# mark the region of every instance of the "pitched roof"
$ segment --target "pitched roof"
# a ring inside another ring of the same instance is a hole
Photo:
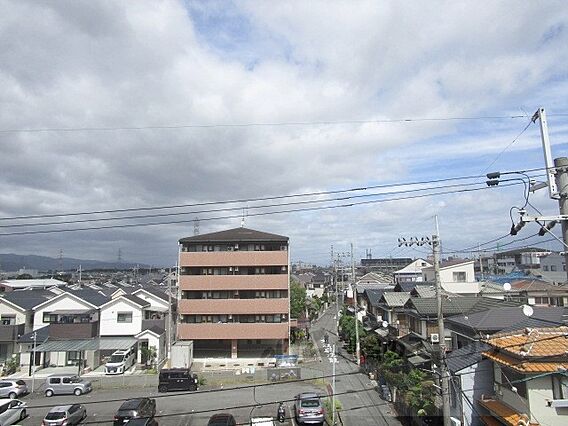
[[[376,307],[384,293],[384,290],[372,289],[366,289],[365,288],[364,293],[369,301],[370,305]]]
[[[443,315],[456,315],[462,313],[467,313],[483,311],[495,306],[518,306],[521,302],[506,301],[484,297],[465,296],[444,298],[442,302]],[[416,310],[419,315],[424,316],[436,316],[438,311],[436,298],[410,298],[404,307]]]
[[[410,274],[414,273],[417,274],[421,273],[423,268],[434,266],[430,262],[424,259],[420,258],[418,258],[411,263],[405,266],[405,267],[394,272],[394,274]],[[419,265],[422,263],[426,264],[423,266]]]
[[[168,302],[169,298],[167,294],[161,289],[154,286],[149,286],[151,287],[132,288],[130,293],[135,295],[137,293],[141,291],[144,291],[166,302]],[[172,298],[172,300],[174,299],[176,298]]]
[[[17,290],[6,293],[3,296],[0,300],[4,300],[25,310],[30,310],[35,306],[52,298],[56,296],[54,293],[48,290],[40,289],[33,290]]]
[[[522,306],[509,307],[503,306],[499,306],[483,311],[474,313],[457,315],[447,318],[447,323],[451,324],[455,324],[478,331],[500,331],[509,327],[518,325],[517,330],[530,324],[544,326],[556,323],[559,325],[564,323],[568,317],[568,309],[561,307],[533,307],[534,313],[532,317],[527,318],[523,311]]]
[[[542,280],[534,279],[522,279],[520,280],[516,280],[511,283],[511,289],[518,291],[568,291],[568,286],[564,285],[555,285]]]
[[[63,286],[68,284],[64,281],[50,278],[48,279],[25,279],[1,280],[0,284],[13,288],[42,287]]]
[[[555,372],[562,368],[568,369],[568,360],[565,355],[568,351],[568,326],[561,326],[552,328],[529,328],[495,335],[484,341],[492,347],[483,354],[494,361],[524,373]]]
[[[87,288],[76,290],[66,290],[66,292],[75,296],[97,307],[99,307],[110,300],[111,298],[98,291]]]
[[[127,294],[122,296],[120,296],[142,307],[148,306],[151,304],[150,303],[141,298],[140,298],[135,295],[131,294]]]
[[[410,297],[410,292],[396,292],[390,291],[392,292],[385,292],[382,296],[381,301],[386,305],[390,307],[402,307],[407,302]]]
[[[234,229],[182,238],[178,241],[181,243],[188,242],[256,242],[279,241],[288,241],[288,237],[254,230],[246,228],[240,227]]]
[[[455,373],[481,361],[483,357],[481,352],[489,350],[492,347],[483,342],[473,341],[468,345],[456,350],[452,351],[450,355],[446,359],[449,370]]]
[[[395,291],[408,292],[409,292],[416,287],[420,285],[424,285],[424,282],[408,281],[404,281],[397,283],[395,286]]]

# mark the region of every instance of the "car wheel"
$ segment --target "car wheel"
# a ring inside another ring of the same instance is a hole
[[[165,385],[161,385],[158,387],[158,391],[161,392],[167,392],[167,386]]]
[[[53,391],[49,389],[45,391],[45,396],[48,397],[52,397],[53,395]]]
[[[15,399],[17,396],[18,395],[14,392],[10,392],[8,396],[9,396],[10,399]]]
[[[27,416],[26,410],[24,408],[21,412],[20,416],[20,420],[24,420]]]
[[[81,389],[78,388],[74,390],[74,395],[79,396],[83,393],[82,392]]]

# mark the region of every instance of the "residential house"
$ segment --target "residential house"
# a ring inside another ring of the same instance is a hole
[[[178,340],[193,340],[195,357],[256,358],[288,353],[290,329],[289,266],[288,237],[242,228],[188,237],[180,239],[179,262],[180,266],[178,311],[182,319],[177,329]]]
[[[393,272],[394,280],[395,283],[404,282],[421,282],[423,279],[423,275],[422,270],[427,267],[431,267],[434,265],[432,263],[422,258],[418,258],[403,268]]]
[[[450,415],[452,424],[457,425],[479,426],[483,425],[482,419],[478,414],[479,411],[473,406],[474,402],[480,399],[485,394],[490,394],[493,390],[493,377],[488,372],[492,367],[491,361],[483,357],[482,353],[491,347],[485,343],[477,341],[453,351],[446,359],[446,363],[451,376],[450,393]]]
[[[484,311],[462,314],[451,316],[445,320],[445,328],[451,332],[452,348],[461,348],[481,339],[510,328],[519,329],[523,327],[544,327],[552,325],[560,325],[564,324],[568,325],[568,308],[560,307],[546,307],[534,306],[532,316],[528,317],[524,311],[523,306],[515,306],[511,307],[499,306]]]
[[[33,326],[33,307],[56,296],[51,290],[38,289],[40,290],[19,290],[7,292],[0,299],[0,364],[19,352],[18,346],[18,337],[23,335],[31,330]]]
[[[520,424],[535,425],[562,425],[568,423],[568,350],[568,326],[550,328],[524,328],[520,330],[495,334],[485,341],[491,348],[482,355],[492,361],[494,388],[493,394],[483,394],[476,402],[491,414],[482,418],[485,424],[493,425],[497,419],[501,424],[516,426]]]
[[[511,300],[516,300],[530,305],[543,306],[568,306],[568,284],[555,285],[539,279],[528,278],[511,282],[511,290],[506,292],[505,297]]]
[[[469,283],[476,282],[474,270],[474,260],[453,259],[441,262],[439,271],[440,275],[440,280],[442,286],[446,283]],[[436,282],[434,266],[422,268],[423,276],[423,281],[428,282]]]

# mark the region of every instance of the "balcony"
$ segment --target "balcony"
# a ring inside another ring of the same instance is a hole
[[[24,335],[25,324],[12,324],[10,325],[0,325],[0,341],[5,342],[16,341],[19,335]]]
[[[193,324],[178,324],[178,338],[184,340],[204,340],[227,339],[289,339],[289,322],[284,323],[240,323],[218,324],[209,323]]]
[[[179,280],[180,290],[201,290],[205,291],[226,290],[288,290],[288,274],[266,274],[264,275],[180,275]]]
[[[218,267],[229,266],[283,266],[288,265],[288,251],[229,251],[225,252],[180,252],[180,266]]]
[[[60,340],[83,339],[98,337],[99,327],[99,321],[94,322],[76,323],[51,323],[49,326],[49,334],[51,339]]]
[[[269,314],[288,313],[289,307],[289,298],[281,298],[279,299],[181,299],[178,303],[178,312],[182,314]]]

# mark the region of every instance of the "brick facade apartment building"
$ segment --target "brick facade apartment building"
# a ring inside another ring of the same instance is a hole
[[[289,252],[288,237],[241,228],[179,239],[179,263],[180,267],[178,311],[180,318],[177,330],[179,340],[193,340],[195,358],[206,357],[247,358],[288,354],[290,326],[289,297]]]

